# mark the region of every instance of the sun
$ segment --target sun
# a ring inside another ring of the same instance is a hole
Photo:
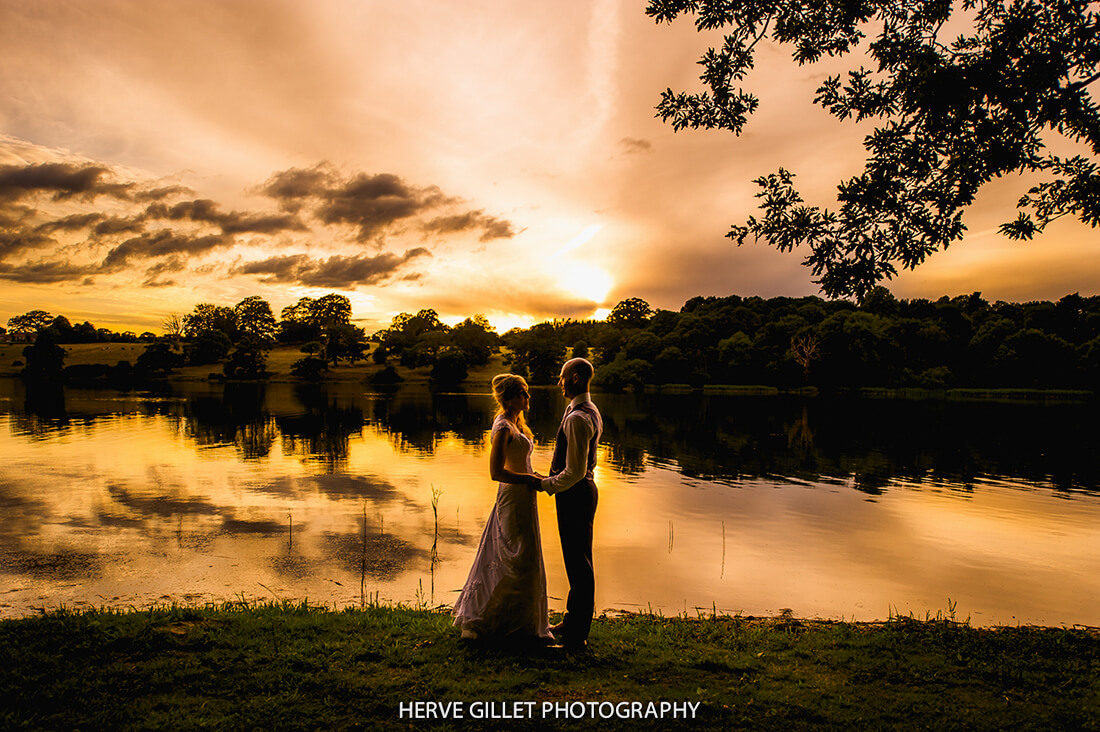
[[[610,275],[598,267],[582,263],[578,263],[570,267],[566,276],[562,278],[561,282],[563,289],[598,306],[603,305],[614,283]]]

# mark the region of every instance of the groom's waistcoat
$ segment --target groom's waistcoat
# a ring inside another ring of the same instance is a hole
[[[585,476],[590,479],[596,465],[597,447],[602,425],[602,419],[593,402],[586,401],[578,403],[569,414],[582,410],[592,422],[594,429],[588,446]],[[566,456],[568,448],[568,439],[565,429],[565,417],[562,421],[556,436],[555,447],[551,462],[550,475],[554,475],[564,470],[566,466]]]

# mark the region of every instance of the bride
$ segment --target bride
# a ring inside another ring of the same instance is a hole
[[[469,576],[452,612],[464,639],[549,642],[554,639],[549,630],[545,572],[542,555],[536,496],[541,477],[531,469],[532,434],[524,418],[530,399],[528,387],[522,376],[501,373],[492,380],[493,394],[499,408],[491,430],[490,477],[500,482],[495,505],[488,520]]]

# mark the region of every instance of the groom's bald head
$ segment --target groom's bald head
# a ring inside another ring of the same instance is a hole
[[[559,381],[565,395],[570,397],[588,392],[590,383],[594,373],[594,367],[589,361],[583,358],[573,358],[566,362],[561,369]]]

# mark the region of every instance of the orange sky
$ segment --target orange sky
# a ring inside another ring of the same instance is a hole
[[[449,323],[480,311],[501,329],[555,317],[589,317],[629,296],[675,310],[692,295],[805,295],[818,293],[798,254],[781,254],[762,244],[735,247],[723,234],[754,211],[752,179],[783,166],[793,171],[810,202],[832,206],[837,181],[862,169],[862,128],[836,121],[810,102],[826,69],[796,67],[783,52],[763,47],[749,83],[762,100],[744,135],[700,131],[675,134],[653,114],[662,89],[696,88],[697,58],[709,43],[687,21],[657,27],[644,13],[644,1],[592,0],[562,3],[375,1],[107,0],[0,2],[0,321],[36,307],[108,327],[158,330],[164,317],[205,301],[228,305],[258,293],[278,310],[303,296],[342,292],[352,299],[355,317],[372,331],[399,312],[434,307]],[[1034,243],[1010,242],[995,233],[1027,186],[1015,178],[989,186],[967,218],[967,239],[889,284],[898,297],[935,297],[981,291],[987,299],[1030,300],[1100,292],[1096,232],[1074,221],[1060,221]]]

